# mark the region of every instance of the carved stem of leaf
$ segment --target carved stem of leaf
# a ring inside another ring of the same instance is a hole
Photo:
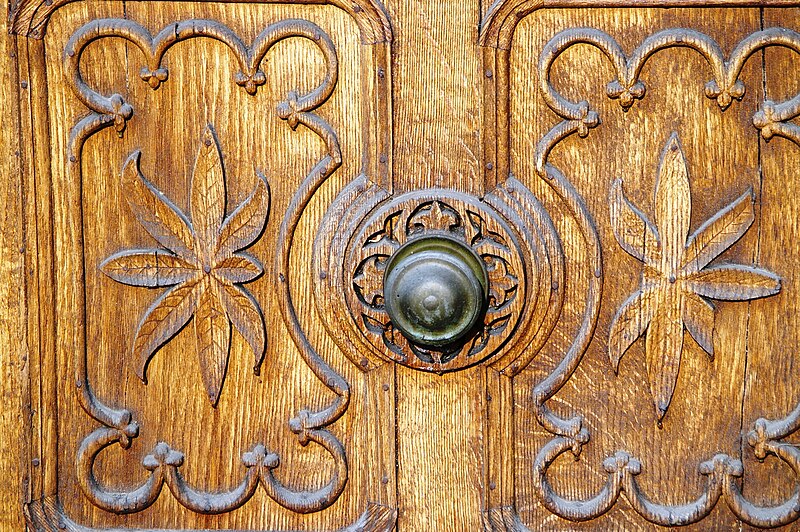
[[[601,248],[599,237],[593,219],[580,195],[574,187],[558,169],[551,165],[547,165],[548,183],[566,205],[577,222],[586,246],[592,270],[589,275],[585,309],[581,325],[568,351],[556,369],[534,388],[533,395],[539,421],[551,432],[567,436],[574,436],[580,429],[580,417],[566,421],[556,416],[543,404],[550,398],[566,383],[577,367],[593,335],[599,310],[603,286],[603,274]]]

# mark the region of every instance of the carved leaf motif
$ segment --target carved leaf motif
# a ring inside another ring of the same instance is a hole
[[[739,240],[751,226],[755,218],[754,214],[753,205],[755,199],[753,190],[750,186],[745,193],[706,222],[689,238],[686,247],[686,253],[683,266],[688,270],[698,271],[706,266],[715,258]]]
[[[220,148],[210,124],[203,133],[191,181],[191,221],[139,172],[139,151],[127,159],[122,172],[123,185],[129,204],[137,219],[152,236],[169,250],[124,251],[111,256],[100,265],[101,270],[114,280],[131,285],[153,287],[177,285],[158,298],[142,319],[135,338],[133,351],[137,373],[144,382],[148,362],[156,350],[165,343],[194,316],[195,334],[202,379],[212,405],[216,406],[226,374],[230,348],[232,323],[252,349],[255,358],[254,371],[258,372],[264,356],[266,341],[265,326],[261,310],[247,291],[235,285],[255,280],[263,271],[262,265],[252,256],[236,251],[252,244],[263,231],[269,209],[269,188],[263,176],[259,175],[255,191],[225,219],[225,177]]]
[[[413,227],[421,227],[427,230],[438,230],[449,231],[451,228],[456,227],[460,224],[458,214],[449,207],[438,201],[433,201],[429,208],[417,212],[410,221]]]
[[[650,386],[659,420],[663,418],[667,411],[674,391],[680,366],[683,344],[683,296],[673,287],[668,293],[662,295],[662,301],[655,311],[647,331],[646,342],[646,356]]]
[[[373,306],[379,305],[383,298],[383,269],[380,262],[386,260],[386,257],[375,255],[368,258],[363,264],[360,272],[352,279],[358,291],[363,299],[368,305]]]
[[[240,252],[224,258],[217,263],[212,271],[215,272],[215,276],[222,282],[243,283],[249,282],[255,279],[263,273],[263,268],[257,259],[245,253]]]
[[[122,172],[122,188],[129,206],[139,222],[156,241],[179,256],[189,260],[194,257],[194,239],[190,222],[186,216],[160,191],[142,175],[139,167],[140,151],[136,150],[125,162]]]
[[[257,171],[257,185],[249,197],[238,207],[232,213],[224,222],[220,231],[219,244],[217,252],[218,256],[224,256],[236,250],[248,247],[257,239],[264,229],[269,212],[270,198],[270,192],[268,184],[264,175]]]
[[[362,314],[365,326],[370,332],[377,334],[384,334],[387,329],[387,325],[368,315]]]
[[[198,280],[191,280],[180,284],[163,294],[146,312],[136,332],[133,349],[133,357],[137,361],[136,368],[138,377],[146,382],[146,368],[150,359],[156,350],[170,339],[188,322],[195,310],[195,298],[194,291],[198,283]]]
[[[687,277],[687,287],[692,291],[702,296],[713,299],[737,301],[741,301],[760,298],[776,294],[780,289],[780,278],[768,271],[741,265],[731,264],[704,269]]]
[[[199,258],[204,264],[210,264],[219,238],[219,231],[225,215],[226,194],[225,189],[225,179],[220,152],[216,137],[212,128],[208,125],[203,133],[191,180],[191,190],[190,207],[197,246]]]
[[[508,246],[504,238],[499,234],[488,229],[486,225],[485,221],[481,215],[472,211],[467,211],[467,216],[471,226],[475,233],[473,237],[467,236],[470,245],[479,249],[485,243],[503,250],[508,250]]]
[[[712,358],[714,353],[713,336],[715,325],[715,309],[713,305],[704,299],[688,291],[685,295],[685,303],[683,316],[684,324],[692,337]]]
[[[218,400],[227,369],[230,343],[231,325],[222,303],[216,293],[216,287],[210,286],[214,281],[206,278],[195,312],[194,321],[197,344],[197,353],[203,382],[212,405],[216,405]]]
[[[266,345],[266,337],[264,319],[260,307],[251,294],[242,288],[231,284],[222,284],[220,292],[220,297],[226,309],[228,317],[236,329],[249,345],[254,355],[254,371],[259,375],[264,356]]]
[[[508,301],[509,295],[518,285],[517,279],[509,272],[507,263],[502,259],[495,256],[487,255],[483,257],[486,264],[489,281],[489,294],[490,306],[494,308],[500,307]]]
[[[155,287],[162,287],[178,284],[189,280],[200,273],[194,265],[179,257],[170,253],[158,250],[143,250],[141,251],[125,251],[113,255],[101,263],[100,268],[105,274],[118,282],[134,286]]]
[[[651,321],[656,304],[655,298],[657,294],[652,290],[641,290],[636,292],[622,305],[613,318],[609,336],[609,353],[614,372],[618,370],[619,362],[622,356],[635,341],[644,333]]]
[[[658,260],[657,256],[659,245],[656,229],[647,217],[632,204],[625,196],[623,190],[623,183],[622,179],[616,179],[612,185],[610,197],[610,210],[611,222],[615,237],[622,248],[632,256],[644,262],[646,259],[651,262]]]
[[[398,241],[395,235],[395,231],[402,212],[395,212],[385,218],[382,229],[379,231],[369,236],[366,241],[365,248],[373,244],[377,244],[385,241],[394,247],[398,245]]]
[[[642,286],[617,312],[612,322],[609,339],[609,355],[615,371],[623,354],[638,337],[646,331],[645,349],[651,391],[659,420],[666,414],[674,391],[680,366],[684,328],[707,353],[713,357],[714,307],[703,298],[741,301],[773,295],[781,289],[780,280],[773,272],[738,264],[705,267],[715,258],[742,237],[754,221],[752,188],[716,214],[687,239],[691,215],[691,197],[687,164],[676,134],[672,134],[662,153],[655,193],[656,227],[625,197],[620,180],[614,183],[610,196],[612,225],[620,247],[645,263]]]
[[[691,199],[689,185],[687,165],[676,134],[673,133],[663,151],[656,186],[655,202],[656,214],[656,222],[662,245],[661,271],[666,273],[668,277],[675,277],[681,263],[685,244],[688,235],[691,216]]]

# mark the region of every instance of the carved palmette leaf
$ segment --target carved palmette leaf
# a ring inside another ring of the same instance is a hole
[[[191,224],[184,214],[160,191],[142,175],[139,168],[140,152],[138,150],[129,156],[123,167],[122,174],[122,188],[129,206],[137,219],[150,235],[162,245],[176,254],[188,260],[194,259],[194,238]]]
[[[651,290],[640,291],[636,292],[622,305],[613,318],[610,330],[608,343],[610,359],[615,373],[618,369],[620,359],[633,343],[644,333],[651,321],[656,305],[656,293]]]
[[[246,253],[240,252],[226,257],[216,263],[213,270],[216,277],[223,278],[223,282],[240,283],[244,283],[249,282],[259,277],[263,272],[263,268],[259,261],[254,257]]]
[[[402,214],[402,210],[391,214],[385,218],[382,229],[376,232],[367,237],[364,247],[369,248],[377,244],[387,244],[393,248],[399,246],[399,242],[395,234],[399,220]]]
[[[627,198],[624,193],[622,180],[617,178],[612,185],[610,195],[610,214],[612,229],[619,244],[624,250],[637,259],[650,262],[656,259],[659,248],[657,231],[646,215],[634,206]]]
[[[139,378],[146,382],[146,369],[150,359],[156,350],[173,336],[188,322],[195,310],[195,290],[198,284],[198,280],[192,280],[180,284],[164,293],[146,312],[137,330],[132,351],[133,357],[136,362],[136,371]]]
[[[250,347],[254,355],[254,370],[258,375],[265,355],[266,343],[266,332],[263,314],[258,304],[249,292],[237,286],[229,284],[223,284],[220,291],[220,297],[227,311],[228,316],[231,322]]]
[[[484,255],[483,257],[487,270],[489,282],[489,294],[490,306],[495,309],[501,307],[506,304],[513,294],[518,285],[518,281],[514,275],[509,272],[508,263],[503,259],[499,257],[491,255]]]
[[[197,345],[197,352],[203,383],[212,405],[216,405],[227,370],[230,346],[231,326],[225,309],[217,293],[217,288],[212,286],[206,286],[202,291],[198,301],[194,317],[194,322]],[[215,281],[205,280],[209,285]]]
[[[429,207],[419,209],[409,220],[409,232],[416,229],[450,231],[453,228],[459,226],[461,222],[458,213],[449,206],[439,201],[433,201]]]
[[[707,221],[691,236],[687,242],[683,266],[694,271],[698,271],[706,266],[716,257],[740,239],[750,227],[755,219],[753,205],[755,199],[753,190],[750,186],[746,192]]]
[[[469,225],[475,233],[471,236],[467,236],[470,245],[482,251],[482,248],[496,248],[496,250],[508,251],[508,245],[505,239],[499,234],[490,230],[486,227],[486,223],[483,217],[478,213],[471,211],[467,211],[467,217],[470,223]]]
[[[251,245],[263,231],[269,214],[270,196],[270,190],[265,176],[257,171],[257,183],[255,188],[248,198],[238,206],[224,222],[220,230],[219,240],[217,252],[218,256],[224,256],[237,250],[245,248]]]
[[[213,244],[217,242],[220,228],[224,219],[226,199],[225,178],[220,149],[213,128],[208,124],[203,133],[191,180],[191,189],[190,202],[192,221],[199,259],[205,263],[210,263],[215,251]]]
[[[662,302],[657,307],[648,328],[646,339],[646,357],[649,381],[658,419],[662,419],[666,413],[672,398],[676,384],[682,356],[684,325],[682,320],[683,312],[683,298],[677,293],[663,298]]]
[[[693,293],[685,293],[685,304],[683,316],[684,323],[691,336],[697,343],[708,355],[713,357],[714,353],[714,348],[713,339],[715,323],[714,306],[701,297]]]
[[[383,274],[386,261],[388,257],[377,255],[373,255],[366,259],[362,264],[353,280],[356,291],[365,303],[370,306],[374,307],[382,304],[383,298]]]
[[[134,286],[153,287],[162,287],[182,283],[196,276],[199,272],[196,266],[180,257],[161,250],[136,250],[117,253],[104,260],[100,265],[101,271],[118,282]]]
[[[691,217],[691,198],[687,164],[677,136],[673,132],[662,153],[661,162],[656,183],[655,202],[655,218],[661,245],[661,269],[670,279],[675,277],[681,265],[690,225]]]
[[[780,279],[774,274],[765,270],[736,264],[732,264],[707,268],[692,274],[687,281],[687,285],[693,292],[712,299],[738,301],[760,298],[775,294],[779,291],[781,286]]]

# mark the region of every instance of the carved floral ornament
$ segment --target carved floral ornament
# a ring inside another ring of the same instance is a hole
[[[514,301],[525,296],[519,294],[521,265],[511,248],[511,237],[506,228],[494,221],[487,223],[486,216],[453,199],[437,199],[404,205],[403,209],[387,213],[378,231],[368,235],[360,251],[361,260],[353,273],[352,282],[361,308],[355,307],[353,313],[363,321],[365,334],[384,345],[390,358],[410,367],[438,371],[460,368],[481,361],[487,354],[480,355],[491,343],[490,352],[513,332],[521,306]],[[477,253],[484,262],[488,277],[488,308],[482,323],[467,340],[439,349],[432,349],[417,345],[405,337],[393,326],[385,309],[383,289],[384,271],[388,260],[405,242],[428,235],[446,235],[465,242]]]
[[[169,25],[154,36],[140,24],[127,19],[99,19],[86,23],[71,36],[63,57],[71,88],[90,112],[76,121],[70,133],[67,157],[70,183],[81,183],[83,146],[91,136],[111,128],[124,136],[126,122],[135,118],[135,107],[117,92],[107,97],[86,83],[79,68],[84,49],[95,40],[113,37],[127,39],[145,58],[141,77],[154,91],[170,79],[163,58],[172,46],[184,40],[212,38],[229,47],[242,72],[234,82],[255,98],[257,86],[268,81],[259,75],[261,61],[277,42],[296,37],[310,41],[325,57],[326,75],[308,94],[292,90],[276,109],[276,115],[294,130],[302,125],[320,139],[326,151],[304,178],[283,217],[273,264],[278,278],[276,304],[301,358],[334,398],[321,408],[302,409],[287,422],[299,445],[318,445],[331,463],[327,483],[309,490],[295,490],[283,484],[272,472],[286,466],[263,442],[255,442],[232,461],[245,469],[240,484],[201,491],[188,483],[182,473],[188,462],[182,452],[161,440],[140,462],[146,478],[138,486],[108,487],[94,475],[97,457],[112,445],[128,451],[141,430],[154,430],[153,426],[141,427],[130,410],[108,406],[95,395],[87,366],[87,345],[75,351],[76,398],[85,413],[100,424],[81,440],[74,463],[76,480],[88,502],[105,511],[121,515],[139,512],[153,505],[166,486],[178,504],[193,512],[216,515],[237,509],[253,497],[259,487],[278,505],[298,513],[317,512],[334,504],[348,482],[348,465],[343,444],[328,428],[348,410],[350,385],[318,355],[308,340],[298,320],[288,280],[289,256],[296,227],[312,195],[342,163],[337,132],[315,110],[330,98],[338,79],[338,56],[330,37],[318,26],[306,20],[286,19],[267,26],[248,48],[233,31],[217,21],[187,20]],[[258,373],[266,348],[266,333],[260,307],[243,285],[256,279],[264,272],[258,259],[241,250],[254,244],[262,235],[269,211],[270,195],[265,177],[257,174],[253,193],[228,214],[225,175],[219,143],[210,125],[203,133],[191,180],[189,207],[183,212],[139,172],[139,152],[132,154],[122,167],[122,191],[138,223],[164,248],[120,251],[101,263],[103,273],[127,285],[166,289],[144,313],[131,348],[136,372],[144,380],[148,360],[187,323],[193,320],[201,377],[213,407],[221,394],[228,363],[233,327],[253,351],[254,370]],[[371,503],[358,521],[389,528],[397,513],[387,506]],[[52,520],[34,503],[25,508],[29,522],[50,528]],[[73,524],[66,515],[59,515],[58,523]]]
[[[234,81],[251,95],[266,81],[257,66],[271,45],[283,38],[297,36],[313,39],[325,54],[329,72],[320,87],[306,95],[290,94],[277,115],[293,128],[302,125],[315,132],[327,151],[302,183],[284,218],[274,267],[280,280],[278,305],[301,357],[336,398],[324,408],[302,411],[289,423],[301,444],[317,443],[331,455],[335,472],[329,484],[313,492],[290,492],[271,474],[281,461],[260,442],[241,455],[245,480],[228,492],[195,490],[183,478],[184,455],[161,441],[141,462],[149,475],[142,485],[128,491],[107,491],[92,474],[97,454],[113,444],[127,450],[140,430],[130,411],[110,408],[95,397],[78,360],[79,400],[86,413],[101,424],[82,440],[76,461],[78,483],[95,506],[114,513],[132,513],[150,507],[166,484],[180,504],[199,513],[224,513],[245,504],[259,485],[282,506],[298,512],[315,512],[335,503],[347,481],[347,460],[343,444],[327,429],[348,409],[349,385],[312,349],[297,321],[288,284],[288,257],[296,224],[314,191],[341,165],[337,134],[314,110],[329,98],[336,82],[336,54],[326,33],[307,21],[288,21],[266,28],[249,49],[228,29],[209,21],[182,21],[153,36],[132,21],[108,19],[91,23],[72,36],[65,58],[73,88],[91,112],[76,124],[70,139],[71,176],[79,180],[81,148],[86,139],[111,125],[122,134],[135,109],[118,94],[105,97],[84,84],[77,67],[82,49],[96,38],[125,37],[144,53],[147,65],[141,76],[154,90],[169,79],[162,57],[174,42],[214,34],[233,50],[243,73]],[[250,346],[258,369],[267,339],[258,305],[242,285],[262,274],[259,262],[242,251],[261,234],[270,207],[267,183],[260,177],[252,196],[226,217],[225,177],[216,140],[209,129],[204,135],[192,181],[190,207],[184,212],[173,205],[138,171],[138,155],[127,160],[122,185],[136,219],[165,249],[125,251],[104,261],[103,272],[123,283],[166,289],[144,316],[133,346],[137,371],[142,378],[151,355],[183,325],[193,318],[203,381],[212,404],[219,398],[228,361],[231,323]],[[621,247],[644,263],[642,286],[615,319],[618,342],[608,342],[615,366],[631,343],[645,333],[653,395],[660,415],[668,408],[680,359],[680,343],[684,325],[703,348],[713,352],[713,308],[705,299],[763,298],[781,287],[773,273],[742,266],[709,266],[712,260],[743,236],[752,222],[752,193],[747,192],[688,237],[691,201],[686,164],[676,139],[662,157],[653,223],[624,197],[621,182],[612,189],[612,223],[641,227],[639,242],[627,227],[614,228]],[[561,365],[533,388],[538,420],[554,437],[540,450],[534,465],[534,488],[550,511],[573,520],[591,519],[609,510],[623,493],[634,509],[650,521],[668,525],[689,524],[708,514],[723,495],[739,518],[762,527],[796,520],[800,511],[797,494],[774,512],[766,511],[745,501],[735,480],[742,475],[741,461],[719,454],[701,465],[698,471],[708,478],[707,489],[698,500],[676,508],[649,502],[639,490],[634,477],[648,468],[622,450],[602,462],[609,479],[598,496],[588,501],[566,501],[553,492],[547,478],[549,464],[566,451],[577,455],[590,437],[579,416],[562,420],[544,404],[569,380],[593,334],[602,292],[602,261],[594,221],[567,177],[547,161],[548,152],[571,133],[586,136],[600,122],[586,102],[570,103],[552,89],[542,68],[540,75],[548,105],[563,119],[537,148],[537,169],[568,207],[585,241],[590,270],[584,319]],[[427,198],[399,211],[414,224],[393,224],[391,216],[383,218],[385,234],[357,242],[357,253],[374,253],[378,244],[396,248],[382,236],[394,234],[396,242],[420,231],[464,232],[464,241],[479,248],[471,234],[491,235],[484,256],[494,286],[493,306],[498,313],[522,300],[524,275],[538,275],[548,303],[543,335],[528,344],[534,353],[545,339],[560,311],[564,273],[559,277],[560,243],[546,233],[548,259],[534,262],[553,264],[551,277],[533,270],[519,256],[502,254],[514,240],[489,229],[493,216],[474,216],[447,198]],[[723,109],[744,93],[738,70],[751,52],[773,39],[800,49],[796,34],[767,30],[751,37],[725,63],[714,41],[691,30],[668,30],[650,39],[628,59],[613,39],[599,31],[582,29],[561,36],[551,60],[573,43],[588,42],[606,49],[620,76],[607,89],[626,108],[645,96],[644,86],[637,78],[642,63],[659,49],[685,43],[707,56],[717,78],[705,90]],[[783,421],[758,420],[747,438],[759,458],[773,453],[797,470],[798,450],[781,440],[800,426],[800,407]],[[363,270],[351,269],[343,276],[359,296],[357,317],[367,330],[368,317],[381,314],[378,278],[383,257],[379,254],[360,257]],[[800,107],[797,101],[789,104],[769,104],[753,119],[763,136],[781,135],[798,140],[796,127],[786,123]],[[536,204],[519,192],[521,184],[511,178],[492,193],[512,198],[534,215]],[[386,322],[366,333],[384,344],[388,327]],[[748,291],[731,295],[731,279],[744,283]],[[521,323],[540,307],[526,307],[519,311]],[[687,308],[702,304],[703,314],[688,316]],[[225,232],[240,224],[239,240]],[[528,325],[517,328],[518,336],[536,329]]]
[[[740,239],[750,227],[754,220],[752,188],[704,223],[687,238],[691,216],[691,197],[687,164],[676,133],[672,134],[664,149],[655,189],[655,224],[625,197],[621,180],[614,181],[610,192],[611,220],[615,236],[623,250],[644,263],[641,287],[618,310],[611,324],[608,347],[612,365],[616,371],[622,356],[635,340],[646,332],[646,353],[650,387],[659,421],[666,414],[676,385],[683,347],[684,327],[710,357],[714,354],[713,339],[715,308],[707,299],[743,301],[773,295],[780,290],[780,279],[773,273],[757,268],[736,264],[708,266],[710,262]]]
[[[582,139],[601,124],[599,113],[586,100],[572,101],[559,92],[549,81],[550,68],[562,52],[580,43],[595,46],[610,61],[616,76],[606,87],[606,96],[619,102],[623,112],[645,96],[645,84],[639,77],[645,62],[660,50],[676,47],[690,48],[707,60],[712,77],[703,90],[722,112],[744,96],[745,83],[738,78],[747,59],[768,46],[785,46],[800,54],[800,34],[785,28],[768,28],[745,37],[726,60],[718,44],[709,36],[687,28],[671,28],[650,35],[627,56],[614,38],[594,28],[572,28],[554,35],[540,54],[537,73],[541,92],[550,110],[561,119],[539,142],[536,152],[536,172],[563,198],[567,198],[584,237],[596,282],[591,277],[582,329],[578,332],[560,369],[533,388],[538,420],[553,437],[538,451],[534,464],[534,487],[539,500],[550,512],[570,521],[586,521],[602,516],[624,498],[633,510],[649,522],[668,527],[694,524],[707,517],[722,500],[737,518],[748,525],[767,528],[789,524],[800,518],[800,493],[797,489],[787,500],[773,506],[756,506],[742,494],[741,481],[745,468],[740,458],[720,453],[699,464],[698,472],[704,479],[703,493],[680,495],[678,504],[661,504],[640,489],[637,476],[658,474],[657,466],[641,461],[623,449],[615,451],[601,463],[608,478],[598,491],[587,498],[564,498],[552,487],[550,467],[559,456],[569,453],[577,458],[591,439],[582,415],[562,419],[545,404],[569,380],[589,344],[598,315],[602,285],[599,234],[582,198],[564,174],[548,158],[561,141],[575,134]],[[753,191],[748,190],[689,235],[692,200],[686,162],[676,135],[669,139],[663,152],[656,185],[654,222],[624,196],[621,180],[612,184],[610,195],[611,224],[620,247],[643,263],[641,285],[615,315],[608,342],[609,354],[615,369],[624,353],[639,336],[644,334],[650,388],[659,419],[666,413],[676,382],[683,344],[684,328],[709,355],[713,354],[714,307],[707,299],[744,300],[769,296],[781,290],[780,279],[769,271],[738,264],[710,264],[714,259],[739,240],[753,223]],[[757,419],[745,439],[758,460],[774,454],[797,476],[800,471],[800,450],[785,439],[800,430],[800,403],[784,418],[775,420]],[[783,102],[764,101],[751,121],[766,141],[780,135],[800,146],[800,127],[789,122],[800,114],[800,94]]]
[[[249,292],[239,285],[255,280],[264,270],[256,258],[240,250],[249,246],[261,235],[268,216],[270,197],[266,178],[257,171],[257,184],[250,196],[226,218],[226,199],[225,176],[219,145],[212,127],[208,126],[203,133],[191,180],[190,215],[184,213],[142,175],[139,169],[140,152],[134,152],[125,163],[122,172],[122,190],[135,217],[150,235],[167,249],[130,250],[114,254],[101,264],[102,271],[114,280],[134,286],[151,287],[169,287],[145,313],[138,327],[133,344],[132,355],[137,375],[146,382],[146,367],[156,350],[171,339],[193,317],[198,356],[203,382],[212,405],[217,404],[227,370],[232,324],[249,345],[254,355],[254,370],[258,373],[265,351],[266,335],[263,315],[258,304]]]

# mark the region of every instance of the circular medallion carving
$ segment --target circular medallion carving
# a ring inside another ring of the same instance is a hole
[[[419,190],[395,196],[369,181],[354,181],[340,193],[325,215],[314,245],[315,302],[325,328],[345,355],[363,371],[369,371],[388,360],[419,370],[441,373],[484,363],[511,376],[525,368],[544,345],[560,315],[563,302],[564,258],[561,244],[550,217],[533,194],[513,177],[481,198],[448,189]]]
[[[524,268],[517,235],[494,209],[475,198],[454,193],[445,195],[439,190],[404,195],[387,202],[365,219],[351,240],[345,260],[344,276],[350,275],[351,290],[346,290],[348,308],[369,343],[385,357],[411,367],[431,371],[449,371],[477,363],[494,353],[508,340],[519,320],[527,286],[535,287],[537,274],[534,268]],[[394,300],[386,302],[390,291]]]

